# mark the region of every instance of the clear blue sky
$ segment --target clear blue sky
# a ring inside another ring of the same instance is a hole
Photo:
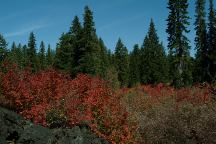
[[[68,31],[74,16],[78,15],[82,21],[83,10],[85,5],[89,5],[94,14],[94,19],[98,35],[102,38],[109,49],[114,49],[117,40],[120,36],[130,51],[135,43],[141,45],[149,27],[150,19],[153,18],[156,25],[156,28],[161,41],[163,41],[166,48],[167,42],[167,35],[165,31],[166,27],[166,22],[168,11],[166,8],[167,4],[167,0],[75,0],[5,0],[1,0],[0,19],[0,33],[2,33],[10,45],[14,41],[17,43],[27,44],[29,33],[34,30],[38,44],[42,39],[47,45],[49,42],[54,49],[61,34]],[[194,22],[194,0],[189,0],[190,2],[189,13],[192,18],[190,21],[192,25]],[[192,31],[187,35],[191,41],[192,50],[194,47],[194,30],[193,25],[188,28]]]

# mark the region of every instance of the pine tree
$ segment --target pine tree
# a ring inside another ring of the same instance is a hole
[[[136,46],[135,44],[132,52],[131,52],[129,60],[129,86],[131,87],[135,86],[140,83],[140,74],[141,70],[140,72],[141,56],[141,49],[140,51],[139,46],[137,43]]]
[[[24,45],[21,50],[22,54],[22,57],[21,62],[22,60],[21,65],[21,67],[24,68],[28,66],[29,65],[28,60],[28,47],[25,45]]]
[[[80,24],[79,17],[77,16],[75,16],[73,20],[72,24],[68,33],[69,35],[77,37],[75,36],[77,36],[81,33],[82,29],[81,22]]]
[[[118,73],[118,79],[120,83],[120,86],[123,87],[127,87],[129,82],[129,61],[127,48],[125,47],[120,38],[119,39],[116,45],[115,52],[115,61],[116,69]]]
[[[49,43],[46,55],[46,65],[48,68],[52,67],[53,63],[54,57],[52,53],[50,44]]]
[[[21,45],[20,43],[17,47],[16,44],[17,43],[13,42],[11,48],[10,53],[9,51],[8,58],[7,59],[11,62],[18,65],[20,67],[21,67],[22,61],[22,52]]]
[[[22,49],[22,45],[19,43],[16,50],[16,56],[18,64],[20,68],[23,68],[22,62],[23,56]]]
[[[15,43],[16,42],[13,42],[11,48],[10,52],[9,53],[8,60],[13,63],[17,63],[16,52],[17,47]]]
[[[80,24],[79,19],[77,16],[75,16],[71,26],[69,32],[63,35],[62,36],[56,50],[56,53],[54,65],[56,68],[68,71],[70,71],[71,76],[74,77],[79,73],[85,73],[93,75],[101,75],[103,78],[102,74],[104,70],[101,70],[106,66],[101,66],[106,62],[102,62],[103,60],[102,56],[103,54],[104,44],[101,44],[96,34],[96,32],[93,20],[93,14],[91,10],[86,5],[84,15],[84,21],[83,26]]]
[[[7,52],[7,43],[3,36],[3,35],[0,34],[0,62],[1,62],[6,58]]]
[[[100,66],[100,76],[103,78],[107,77],[106,76],[106,72],[110,65],[109,66],[108,56],[108,52],[106,47],[102,39],[100,37],[99,41],[100,53],[100,63],[101,61]]]
[[[207,34],[205,18],[206,15],[205,10],[205,0],[197,0],[196,3],[196,11],[195,9],[196,15],[195,14],[196,19],[194,25],[195,25],[196,37],[195,36],[196,51],[197,49],[194,70],[194,82],[205,82],[205,81],[209,82],[209,77],[207,72],[208,70],[209,64],[208,55],[207,38]]]
[[[209,19],[208,28],[208,53],[210,61],[210,65],[209,68],[208,73],[210,77],[212,82],[215,82],[216,80],[216,17],[214,9],[214,5],[213,0],[210,0],[209,14],[208,19]]]
[[[28,58],[28,65],[31,67],[32,71],[33,72],[37,72],[39,69],[39,64],[36,52],[36,41],[35,36],[33,32],[31,32],[29,37],[28,46],[27,52]]]
[[[78,17],[76,16],[75,16],[69,31],[69,34],[71,38],[71,42],[70,42],[72,47],[71,52],[72,61],[71,62],[71,68],[70,72],[72,77],[74,77],[79,73],[83,71],[80,68],[80,64],[79,66],[80,60],[84,55],[83,47],[82,43],[83,33],[82,35],[83,29]]]
[[[109,65],[113,65],[114,63],[114,55],[110,49],[108,49],[107,54],[108,59],[108,63]]]
[[[44,70],[46,67],[46,62],[45,49],[45,45],[43,41],[42,41],[40,45],[39,56],[40,66],[40,70]]]
[[[98,39],[97,37],[95,28],[93,20],[93,14],[91,10],[86,5],[85,10],[84,17],[83,32],[83,36],[81,44],[82,47],[80,49],[84,54],[79,60],[79,68],[81,72],[86,73],[93,75],[99,75],[100,73],[100,63],[101,65],[100,58],[100,47],[98,43]]]
[[[189,49],[190,49],[189,42],[189,41],[185,34],[189,32],[190,31],[186,28],[189,24],[188,19],[189,21],[188,10],[187,12],[188,6],[188,1],[186,0],[169,0],[168,4],[169,14],[167,21],[168,21],[167,31],[168,35],[168,42],[169,54],[172,58],[171,59],[171,68],[172,70],[170,75],[174,76],[173,77],[173,84],[175,87],[179,87],[183,86],[190,85],[192,81],[190,62]]]
[[[162,43],[159,42],[159,38],[157,35],[155,27],[153,20],[151,20],[151,21],[148,33],[146,37],[145,38],[142,49],[141,66],[141,76],[142,80],[141,82],[145,84],[154,84],[163,82],[163,83],[168,81],[168,67],[167,60],[164,48],[162,44]]]
[[[71,37],[67,34],[65,34],[63,33],[60,39],[60,41],[57,45],[56,54],[54,63],[54,67],[65,72],[69,72],[70,71],[71,63],[71,43],[70,45]]]
[[[11,48],[11,52],[15,52],[17,48],[16,44],[17,43],[13,42]]]

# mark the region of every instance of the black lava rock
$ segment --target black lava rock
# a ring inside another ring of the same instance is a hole
[[[35,125],[29,121],[26,120],[22,117],[14,112],[8,110],[0,107],[0,144],[109,144],[109,142],[103,139],[98,137],[91,132],[88,127],[76,126],[70,129],[65,129],[61,128],[55,129],[50,129],[37,125]]]

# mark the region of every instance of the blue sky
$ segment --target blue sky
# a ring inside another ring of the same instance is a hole
[[[37,44],[42,40],[47,44],[51,44],[54,49],[61,34],[68,31],[74,16],[78,15],[82,21],[83,10],[85,5],[89,5],[94,14],[94,19],[98,35],[103,39],[107,47],[113,50],[119,37],[121,38],[128,49],[131,50],[134,44],[138,44],[141,45],[149,27],[150,20],[152,17],[156,25],[156,28],[161,41],[163,41],[165,48],[167,44],[166,23],[168,12],[166,8],[167,4],[167,0],[75,0],[5,0],[1,0],[0,19],[0,33],[2,33],[10,45],[14,41],[18,43],[26,44],[28,40],[29,34],[32,30],[36,33]],[[191,24],[194,23],[194,0],[189,0],[190,2],[189,12],[192,19],[190,20]],[[188,28],[192,31],[187,35],[191,41],[192,50],[194,47],[194,29],[192,25]]]

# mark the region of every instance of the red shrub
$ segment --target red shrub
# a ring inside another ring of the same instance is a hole
[[[176,91],[176,100],[177,104],[183,102],[188,102],[194,105],[199,105],[204,104],[210,101],[211,94],[208,87],[204,87],[194,86],[196,87],[188,88],[184,88],[177,90]]]
[[[128,124],[127,114],[126,110],[120,102],[120,97],[113,92],[112,90],[107,87],[106,82],[98,78],[91,78],[85,75],[77,75],[77,78],[70,82],[73,87],[72,94],[69,94],[69,100],[66,100],[66,106],[68,110],[68,114],[70,121],[71,126],[76,122],[80,123],[84,121],[88,123],[94,132],[103,137],[110,140],[114,143],[121,143],[132,142],[134,134],[132,134],[133,129],[131,129],[129,122]],[[71,106],[72,103],[73,105],[75,100],[78,106]],[[73,113],[75,113],[80,117],[74,117]],[[74,107],[78,108],[78,111],[73,109]]]
[[[204,104],[210,101],[211,93],[210,89],[208,85],[202,86],[198,85],[191,87],[183,88],[179,89],[175,89],[171,87],[163,85],[164,84],[159,84],[155,86],[149,85],[145,85],[130,89],[126,91],[124,90],[126,89],[121,90],[119,94],[122,95],[128,94],[131,93],[136,93],[137,102],[138,104],[141,99],[141,97],[147,97],[153,101],[158,102],[160,102],[160,99],[167,98],[165,97],[170,97],[175,98],[175,100],[177,104],[183,102],[189,102],[193,104]]]
[[[73,126],[77,124],[86,124],[90,126],[92,130],[100,136],[114,143],[130,143],[135,142],[133,130],[135,129],[134,125],[128,122],[128,116],[126,110],[121,103],[119,95],[117,95],[107,86],[106,82],[98,78],[93,78],[82,74],[78,75],[76,79],[72,80],[67,76],[57,72],[54,70],[48,70],[40,72],[36,74],[32,74],[27,70],[21,71],[16,67],[5,67],[6,71],[1,74],[1,81],[0,85],[6,102],[0,101],[1,105],[9,106],[21,114],[26,118],[31,120],[38,124],[41,124],[48,127],[47,118],[49,114],[53,110],[59,111],[59,118],[67,118],[66,126]]]

